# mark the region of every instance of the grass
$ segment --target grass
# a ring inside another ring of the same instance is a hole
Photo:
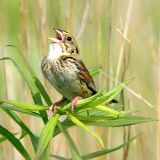
[[[4,135],[9,132],[21,143],[23,147],[32,159],[36,156],[39,138],[43,129],[48,123],[46,116],[47,107],[53,102],[61,98],[54,89],[44,80],[40,70],[40,64],[43,56],[47,54],[47,38],[54,34],[51,28],[55,27],[65,29],[71,32],[75,36],[78,41],[81,56],[88,68],[94,68],[101,67],[92,71],[97,88],[99,91],[105,88],[104,95],[130,78],[134,77],[135,79],[131,84],[124,87],[116,96],[120,103],[111,107],[104,107],[104,104],[99,104],[97,108],[89,108],[84,105],[88,100],[80,101],[74,113],[70,112],[70,105],[68,104],[59,109],[60,121],[62,112],[65,116],[68,112],[84,124],[93,132],[100,136],[106,148],[102,150],[99,140],[95,140],[94,136],[87,134],[69,119],[63,122],[62,125],[57,124],[54,130],[54,136],[53,141],[49,142],[43,153],[44,156],[49,156],[49,151],[54,157],[67,158],[78,156],[84,158],[88,155],[91,157],[98,153],[110,153],[111,150],[122,145],[122,149],[117,150],[111,154],[104,155],[98,158],[101,159],[144,159],[149,160],[159,158],[159,122],[146,123],[142,125],[131,125],[129,129],[117,126],[124,126],[151,120],[144,117],[157,117],[154,119],[159,119],[159,84],[158,76],[159,70],[159,16],[159,0],[147,1],[142,0],[136,1],[119,1],[107,0],[103,1],[87,0],[78,1],[74,0],[67,1],[59,0],[50,0],[45,2],[26,0],[5,1],[1,0],[0,5],[1,14],[0,47],[0,58],[8,57],[0,63],[0,85],[1,113],[1,127],[5,128],[0,139],[0,159],[22,159],[19,152],[13,148]],[[129,143],[132,138],[140,132],[142,134],[133,143]],[[86,140],[88,143],[84,145],[82,139]],[[88,106],[93,107],[93,104],[87,104]],[[90,113],[87,117],[86,110]],[[28,154],[21,152],[26,156]],[[127,112],[123,115],[123,111]]]
[[[119,147],[109,150],[105,149],[104,143],[102,139],[98,134],[91,130],[88,126],[105,126],[116,127],[132,125],[147,122],[155,120],[151,118],[141,117],[135,117],[130,114],[136,111],[121,111],[113,109],[113,108],[105,105],[110,103],[132,80],[125,81],[106,93],[105,94],[105,89],[90,97],[79,101],[73,113],[70,107],[71,106],[70,102],[65,103],[59,106],[55,115],[48,120],[46,113],[48,107],[43,105],[42,97],[46,103],[46,104],[50,105],[51,101],[46,91],[40,81],[33,72],[25,71],[24,68],[11,58],[5,57],[0,60],[8,60],[12,62],[21,74],[21,75],[25,80],[30,90],[33,100],[36,104],[30,104],[23,102],[12,100],[1,101],[0,106],[25,132],[24,139],[27,133],[28,134],[32,143],[36,155],[31,158],[27,151],[21,142],[22,138],[18,139],[15,136],[15,135],[5,128],[1,127],[1,133],[7,140],[13,144],[13,145],[25,159],[33,159],[33,157],[37,160],[42,159],[49,159],[51,154],[49,150],[51,141],[54,137],[55,133],[60,134],[62,131],[69,145],[70,152],[72,159],[86,159],[86,157],[98,157],[116,150],[121,148],[127,145],[131,140],[126,141]],[[67,129],[74,126],[76,126],[81,128],[96,139],[100,144],[103,149],[97,152],[90,153],[86,155],[81,155],[76,145],[72,139],[71,135],[68,133]],[[19,112],[38,117],[42,119],[45,124],[41,132],[40,136],[35,134],[32,130],[27,127],[18,116],[15,112]],[[59,119],[61,115],[66,115],[66,119],[60,123]],[[93,70],[91,74],[98,73],[99,69],[98,67],[97,69]]]

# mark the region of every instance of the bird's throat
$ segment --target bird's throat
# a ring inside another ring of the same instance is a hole
[[[49,49],[48,57],[47,58],[51,60],[53,60],[59,58],[62,54],[62,48],[60,44],[56,43],[54,44],[50,44]]]

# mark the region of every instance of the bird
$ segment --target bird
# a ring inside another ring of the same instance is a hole
[[[92,77],[89,72],[82,60],[80,56],[80,53],[78,45],[73,35],[68,32],[61,29],[54,28],[56,34],[56,38],[48,38],[51,42],[49,46],[49,48],[48,55],[43,58],[41,65],[41,69],[44,76],[51,84],[63,97],[60,101],[56,102],[51,105],[49,111],[49,115],[52,110],[56,111],[57,106],[61,103],[66,99],[67,99],[72,102],[71,103],[71,109],[73,110],[77,103],[79,99],[87,98],[97,93],[96,87]]]

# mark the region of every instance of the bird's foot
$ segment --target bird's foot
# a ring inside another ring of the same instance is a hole
[[[50,119],[57,111],[57,107],[65,100],[63,99],[60,100],[54,103],[49,107],[47,115],[48,115],[48,119]]]
[[[84,98],[80,96],[77,96],[72,100],[71,105],[71,110],[73,111],[78,101],[79,100]]]

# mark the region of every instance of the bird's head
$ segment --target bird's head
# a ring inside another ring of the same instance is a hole
[[[63,56],[64,55],[68,55],[75,56],[80,53],[79,52],[78,46],[73,36],[69,33],[63,30],[54,28],[54,29],[56,33],[56,37],[54,38],[49,38],[49,39],[51,42],[51,46],[55,48],[55,46],[59,47],[57,46],[61,47],[62,51]]]

